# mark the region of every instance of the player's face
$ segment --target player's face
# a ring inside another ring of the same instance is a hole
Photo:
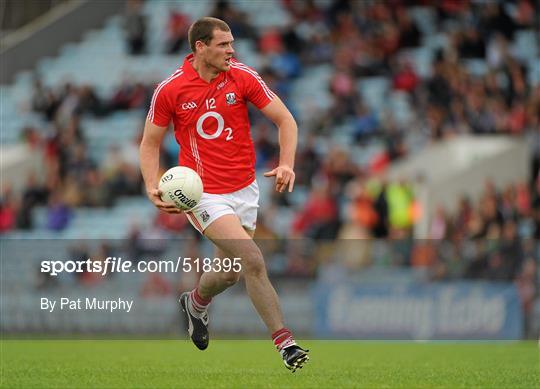
[[[216,29],[213,33],[213,38],[208,45],[205,45],[204,52],[204,58],[207,65],[221,72],[230,70],[230,61],[234,53],[234,50],[232,46],[234,40],[231,31],[227,32]]]

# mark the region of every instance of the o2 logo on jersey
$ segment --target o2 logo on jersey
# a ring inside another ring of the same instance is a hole
[[[222,115],[217,112],[213,111],[208,111],[199,118],[196,125],[197,131],[202,138],[210,140],[218,138],[224,131],[228,133],[226,137],[226,141],[229,141],[233,139],[232,133],[232,129],[230,127],[224,128],[225,124]],[[217,120],[217,130],[213,134],[209,134],[204,131],[204,121],[209,118],[213,118]]]

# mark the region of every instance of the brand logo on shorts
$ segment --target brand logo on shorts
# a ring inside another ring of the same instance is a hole
[[[236,97],[234,92],[231,92],[226,94],[226,101],[228,105],[232,105],[236,104]]]
[[[203,221],[203,222],[207,222],[208,221],[210,217],[207,211],[205,209],[200,215]]]

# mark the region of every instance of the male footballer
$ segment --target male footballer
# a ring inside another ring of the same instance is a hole
[[[186,214],[191,224],[215,244],[218,258],[241,257],[242,272],[204,272],[195,290],[182,294],[180,302],[187,317],[189,334],[194,344],[202,351],[208,347],[208,307],[214,297],[236,283],[243,273],[248,294],[255,308],[267,327],[275,345],[288,369],[295,371],[309,359],[308,352],[297,345],[290,330],[285,327],[278,297],[268,277],[262,253],[253,240],[256,223],[259,194],[255,173],[255,152],[250,133],[247,103],[251,102],[279,128],[280,165],[263,175],[275,178],[275,188],[277,192],[293,191],[295,176],[293,169],[297,140],[297,125],[292,115],[279,98],[268,87],[256,71],[234,59],[233,37],[229,26],[220,19],[205,17],[196,21],[189,29],[188,37],[192,53],[186,57],[182,66],[156,88],[151,103],[140,148],[141,169],[149,199],[161,210],[171,213],[183,212],[172,204],[163,202],[158,187],[159,153],[161,143],[170,122],[174,124],[175,137],[180,146],[179,165],[193,168],[203,180],[204,192],[198,204]]]

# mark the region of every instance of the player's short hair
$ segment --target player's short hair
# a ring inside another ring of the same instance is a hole
[[[190,27],[188,33],[188,38],[191,49],[195,54],[196,48],[196,42],[201,41],[208,45],[213,37],[213,31],[216,29],[227,32],[231,31],[227,23],[220,19],[212,17],[203,17],[194,22]]]

